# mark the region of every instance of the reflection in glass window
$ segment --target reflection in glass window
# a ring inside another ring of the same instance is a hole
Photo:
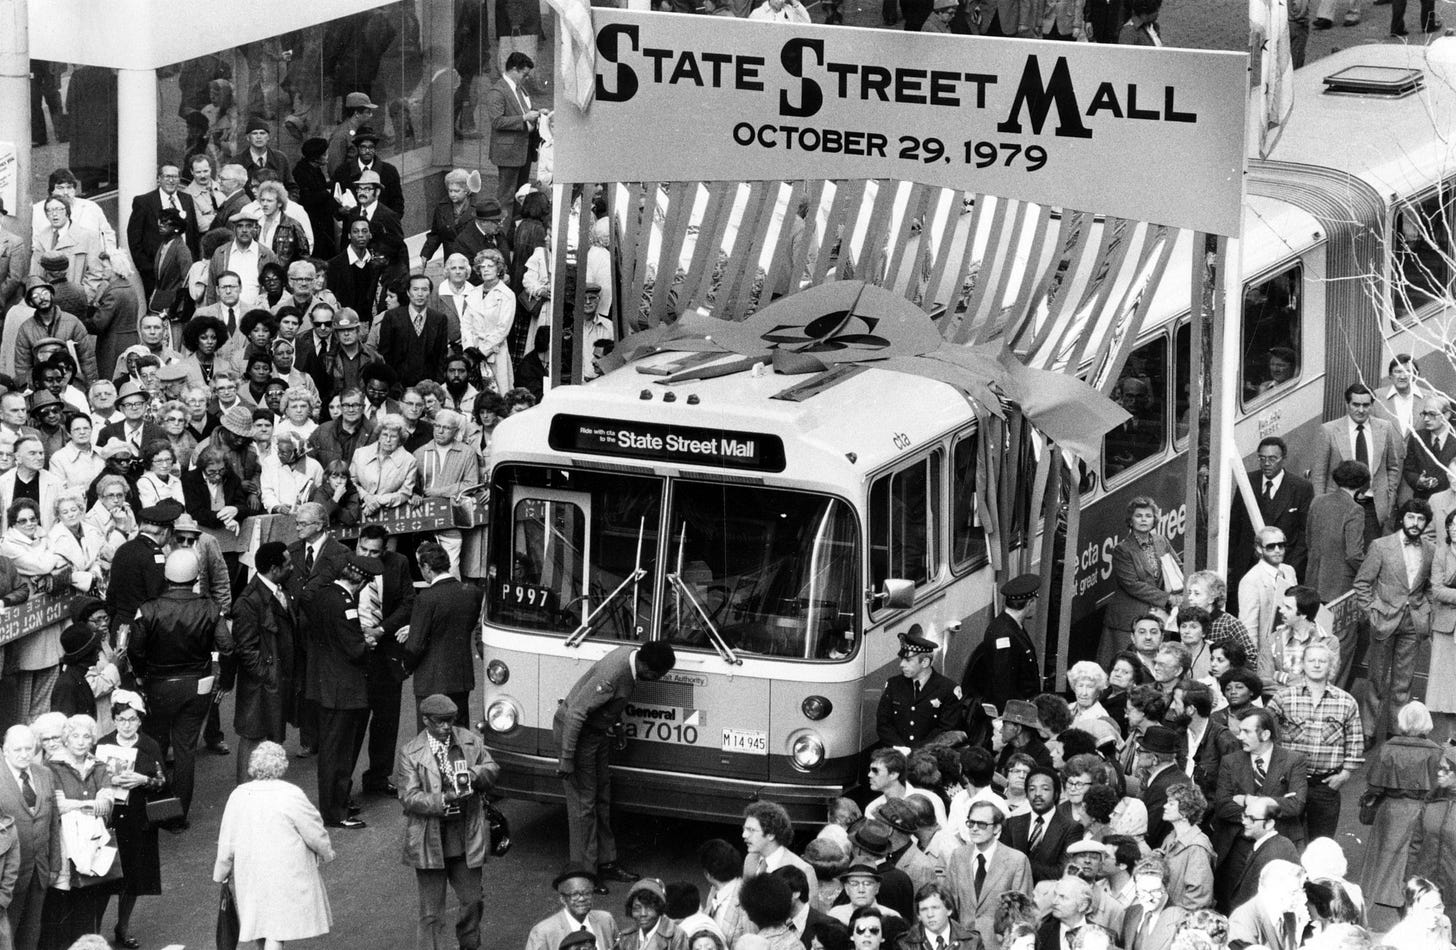
[[[1121,376],[1112,393],[1112,398],[1131,414],[1132,418],[1106,436],[1104,447],[1104,464],[1105,478],[1110,479],[1141,461],[1159,453],[1167,446],[1168,399],[1168,377],[1167,336],[1160,337],[1135,349],[1128,359]]]
[[[1419,202],[1406,205],[1395,212],[1393,226],[1392,245],[1394,284],[1392,288],[1392,302],[1397,316],[1410,315],[1431,302],[1445,299],[1452,287],[1452,248],[1449,200],[1442,191]]]
[[[986,554],[986,533],[980,522],[976,494],[976,468],[978,461],[978,438],[973,433],[958,440],[952,448],[952,481],[950,502],[952,509],[952,562],[957,568],[985,558]]]
[[[713,633],[736,651],[799,659],[840,659],[852,652],[860,606],[857,532],[852,511],[844,502],[826,496],[747,486],[677,482],[667,536],[667,571],[678,579],[664,586],[663,637],[676,646],[713,650]]]
[[[938,574],[938,533],[942,452],[937,450],[929,456],[904,469],[878,479],[871,488],[871,578],[876,590],[888,578],[906,579],[920,586]]]
[[[1241,355],[1241,389],[1246,405],[1295,382],[1301,371],[1301,342],[1303,287],[1303,266],[1297,264],[1264,280],[1246,286],[1243,302]]]

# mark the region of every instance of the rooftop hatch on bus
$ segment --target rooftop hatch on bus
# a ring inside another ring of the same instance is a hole
[[[1325,77],[1326,94],[1389,98],[1402,98],[1421,89],[1424,84],[1424,72],[1416,68],[1365,65],[1354,65],[1339,70]]]

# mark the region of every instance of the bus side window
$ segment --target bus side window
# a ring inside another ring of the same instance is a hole
[[[1106,435],[1104,450],[1105,478],[1110,479],[1136,464],[1161,452],[1167,445],[1168,384],[1167,369],[1167,336],[1161,336],[1132,351],[1111,397],[1132,415],[1132,419]]]
[[[1193,408],[1191,398],[1191,324],[1185,321],[1176,328],[1174,335],[1174,388],[1173,393],[1175,408],[1175,442],[1185,442],[1191,429],[1189,416]]]
[[[1245,405],[1265,398],[1265,393],[1272,393],[1294,383],[1301,374],[1301,352],[1303,267],[1298,263],[1259,283],[1247,285],[1244,293],[1242,323],[1241,391]]]
[[[958,568],[985,559],[987,550],[985,529],[981,524],[976,502],[976,469],[978,461],[978,438],[973,434],[960,438],[952,448],[951,496],[951,557],[953,565]]]
[[[942,452],[938,450],[900,470],[881,477],[871,488],[871,525],[870,556],[872,584],[878,589],[886,578],[909,579],[919,587],[934,578],[938,572],[940,497]]]
[[[1392,303],[1397,317],[1409,317],[1431,302],[1445,299],[1452,286],[1452,247],[1448,210],[1445,205],[1446,190],[1442,188],[1437,193],[1417,202],[1406,204],[1395,212],[1391,238],[1392,270],[1395,280],[1392,289]]]

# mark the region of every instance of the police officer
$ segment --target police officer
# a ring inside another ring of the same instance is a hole
[[[963,677],[962,688],[976,702],[988,703],[1000,709],[1010,700],[1030,697],[1042,692],[1040,669],[1034,646],[1024,626],[1033,612],[1040,582],[1037,574],[1027,573],[1008,580],[1000,589],[1004,603],[1003,610],[988,624],[983,640],[973,652]]]
[[[899,653],[901,676],[887,680],[877,711],[877,730],[880,743],[886,746],[916,748],[945,733],[960,728],[962,690],[954,681],[933,669],[936,644],[918,632],[900,635],[901,647]]]
[[[171,538],[174,523],[185,510],[182,505],[169,498],[138,512],[139,533],[118,547],[113,559],[111,577],[105,596],[113,640],[119,642],[125,639],[139,607],[145,602],[162,595],[167,587],[164,575],[165,549]]]
[[[615,840],[610,827],[610,733],[628,704],[639,681],[656,681],[675,666],[675,651],[664,641],[650,641],[639,646],[622,645],[594,664],[577,682],[559,704],[553,720],[553,733],[559,749],[558,775],[562,778],[568,813],[570,861],[596,871],[598,882],[606,879],[631,883],[640,877],[617,866]],[[597,892],[606,893],[605,885],[598,883]]]
[[[178,549],[166,556],[164,565],[165,593],[140,605],[131,630],[128,653],[131,666],[147,698],[146,732],[160,744],[163,757],[170,746],[176,759],[171,784],[182,804],[183,817],[173,828],[185,828],[193,792],[196,748],[212,698],[213,650],[228,655],[234,650],[228,627],[218,606],[210,598],[193,590],[199,575],[198,557],[192,549]]]

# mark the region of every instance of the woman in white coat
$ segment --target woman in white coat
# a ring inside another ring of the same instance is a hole
[[[262,950],[280,950],[288,942],[327,934],[331,926],[331,910],[319,866],[334,859],[334,852],[319,811],[296,785],[283,780],[289,761],[281,745],[267,740],[256,747],[249,758],[248,773],[251,779],[231,792],[222,820],[213,878],[218,883],[231,881],[239,914],[239,943],[255,941]]]
[[[5,673],[13,684],[15,720],[27,722],[49,710],[51,697],[58,677],[61,658],[60,634],[70,621],[63,619],[7,645],[4,663]],[[70,566],[55,555],[41,523],[39,506],[32,499],[22,498],[12,503],[6,514],[9,527],[0,539],[0,554],[12,560],[18,574],[29,582],[33,590],[46,593],[63,588],[70,576]]]
[[[52,552],[71,567],[71,584],[84,592],[89,592],[98,578],[108,572],[114,548],[107,544],[105,533],[96,525],[85,520],[85,497],[83,491],[67,488],[59,493],[56,503],[56,520],[47,535]]]
[[[498,392],[504,393],[513,387],[513,366],[507,342],[515,315],[516,297],[502,279],[507,271],[504,258],[497,250],[487,248],[477,255],[476,264],[482,279],[478,312],[468,312],[462,319],[462,348],[476,347],[484,356]]]

